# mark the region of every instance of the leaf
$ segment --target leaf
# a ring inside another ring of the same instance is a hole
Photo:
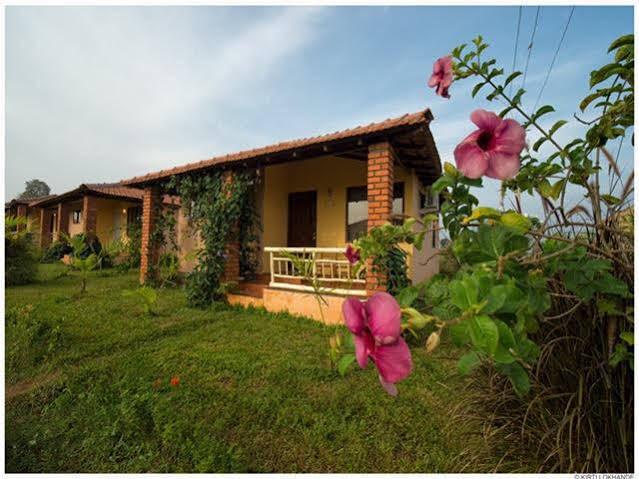
[[[510,83],[516,78],[521,75],[522,75],[522,72],[518,71],[515,71],[509,75],[505,81],[503,86],[505,87]]]
[[[415,286],[408,286],[400,291],[398,295],[396,295],[396,299],[401,307],[408,307],[412,305],[412,304],[419,295],[419,288]]]
[[[627,45],[633,45],[634,43],[634,35],[630,34],[629,34],[621,36],[613,41],[608,49],[608,53],[622,46]]]
[[[356,358],[355,354],[350,353],[341,357],[337,364],[337,369],[340,375],[344,376],[349,366],[354,362]]]
[[[502,214],[500,220],[502,224],[520,233],[526,233],[531,230],[532,224],[531,220],[527,217],[514,211],[509,211]]]
[[[621,333],[620,334],[620,338],[630,345],[634,345],[634,336],[633,332],[629,331],[625,331]]]
[[[495,366],[500,372],[508,377],[516,393],[520,397],[526,396],[530,389],[530,381],[527,373],[519,363],[515,362],[510,364],[499,364]]]
[[[489,218],[496,219],[500,217],[501,213],[497,209],[490,207],[478,207],[472,210],[472,214],[467,217],[463,219],[462,224],[467,224],[472,221],[480,219]]]
[[[533,145],[533,151],[537,152],[544,142],[545,142],[549,139],[545,136],[541,136]]]
[[[621,200],[613,195],[607,194],[603,194],[602,193],[601,198],[607,205],[612,206],[619,204]]]
[[[568,123],[566,120],[559,120],[550,128],[549,132],[549,136],[551,136],[563,126]]]
[[[514,348],[516,345],[515,339],[512,331],[510,327],[504,322],[500,320],[493,320],[497,326],[499,333],[499,340],[502,345],[507,348]]]
[[[490,316],[483,315],[479,315],[470,320],[469,325],[470,338],[475,347],[490,354],[494,353],[497,347],[499,339],[499,334],[497,326]]]
[[[497,363],[504,364],[508,364],[513,363],[516,359],[502,344],[498,344],[497,348],[492,356],[493,360]]]
[[[432,184],[431,188],[434,193],[439,194],[445,189],[454,185],[453,179],[448,176],[441,176]]]
[[[548,105],[544,105],[537,110],[533,116],[533,119],[536,120],[540,118],[540,117],[544,115],[555,111],[555,110],[552,106]]]
[[[451,338],[454,344],[459,347],[469,343],[470,337],[468,331],[468,319],[459,323],[452,324],[449,328]]]
[[[481,88],[487,84],[487,82],[481,82],[483,83],[478,83],[473,89],[471,93],[471,96],[474,98],[476,95],[481,89]]]
[[[471,351],[460,358],[457,365],[458,371],[461,375],[467,375],[475,368],[480,364],[480,359],[477,353],[473,351]]]

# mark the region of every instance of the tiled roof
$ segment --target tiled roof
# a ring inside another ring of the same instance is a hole
[[[35,197],[29,198],[15,198],[5,203],[5,209],[13,205],[23,205],[32,206],[40,202],[56,197],[56,195],[46,195],[44,196]]]
[[[84,191],[94,192],[110,196],[142,200],[143,194],[143,190],[126,186],[119,183],[97,183],[91,184],[87,183],[80,186],[80,189],[82,186],[86,187]]]
[[[119,183],[84,183],[74,189],[59,195],[53,195],[48,197],[44,197],[30,204],[30,206],[43,207],[51,205],[55,203],[62,202],[69,200],[75,200],[87,193],[92,193],[101,196],[124,199],[132,201],[142,201],[144,190],[123,185]],[[179,198],[167,195],[163,195],[163,203],[170,204],[179,205]]]
[[[233,153],[179,166],[166,170],[162,170],[121,181],[125,185],[137,185],[152,181],[164,179],[176,174],[181,174],[193,171],[201,170],[215,166],[252,159],[276,153],[280,153],[312,146],[324,145],[333,142],[356,137],[365,137],[419,124],[428,125],[433,118],[430,110],[426,109],[418,112],[360,126],[323,135],[283,142],[263,147]]]

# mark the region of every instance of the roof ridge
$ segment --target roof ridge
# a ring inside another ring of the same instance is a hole
[[[227,162],[246,160],[260,156],[275,153],[279,153],[297,147],[301,148],[311,146],[324,141],[330,141],[346,139],[357,134],[368,135],[381,132],[403,126],[409,126],[421,121],[429,122],[433,118],[429,108],[406,114],[396,117],[391,117],[380,121],[363,124],[329,133],[303,138],[292,139],[248,149],[217,155],[176,166],[121,180],[122,186],[132,186],[166,177],[175,174],[184,173],[205,167],[218,165]]]

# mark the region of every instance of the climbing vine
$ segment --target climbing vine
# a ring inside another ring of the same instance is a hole
[[[178,191],[190,223],[199,233],[203,246],[196,251],[197,265],[187,277],[186,286],[188,304],[198,307],[205,307],[221,297],[228,286],[222,280],[227,259],[227,244],[230,238],[238,238],[240,258],[244,257],[244,269],[251,268],[250,258],[257,256],[246,251],[256,244],[257,215],[254,206],[252,191],[256,182],[255,173],[251,172],[234,172],[230,182],[226,172],[214,172],[204,175],[193,175],[172,178],[168,186]]]

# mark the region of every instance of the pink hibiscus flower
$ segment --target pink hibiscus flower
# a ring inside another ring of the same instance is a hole
[[[401,336],[401,311],[398,303],[390,294],[383,292],[377,292],[364,303],[357,299],[351,297],[346,299],[343,304],[343,312],[346,325],[353,335],[356,357],[361,368],[365,368],[370,357],[378,371],[380,382],[387,392],[394,396],[398,394],[395,384],[408,376],[412,369],[412,360],[410,351],[407,344]]]
[[[513,178],[520,169],[520,154],[525,145],[525,131],[519,123],[511,119],[501,119],[497,114],[481,109],[476,109],[470,116],[471,120],[479,129],[467,136],[455,149],[454,154],[457,167],[467,178],[479,178],[483,176],[502,180]]]
[[[345,253],[344,253],[347,259],[351,265],[353,265],[360,261],[360,255],[359,250],[355,249],[351,244],[348,244]]]
[[[452,56],[448,56],[442,57],[435,61],[432,74],[428,82],[428,87],[436,87],[436,94],[446,98],[450,98],[448,90],[453,81]]]

